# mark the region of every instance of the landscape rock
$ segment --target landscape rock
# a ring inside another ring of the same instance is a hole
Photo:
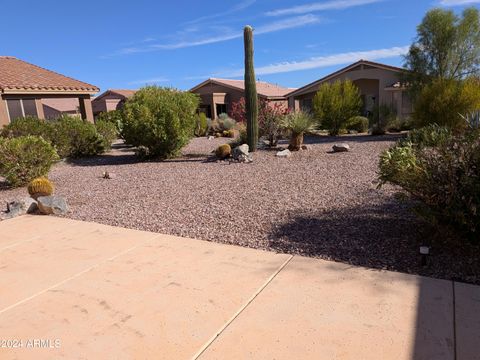
[[[213,140],[214,138],[214,136],[208,136],[208,140]]]
[[[53,214],[58,215],[62,215],[68,213],[68,207],[65,198],[55,195],[53,196],[46,196],[37,198],[38,203],[38,207],[41,213],[47,215]]]
[[[332,146],[334,152],[346,152],[350,151],[350,148],[348,144],[344,143],[337,143],[339,144],[334,144],[333,147]]]
[[[249,163],[253,162],[253,158],[252,158],[251,154],[245,155],[246,154],[242,154],[238,156],[237,161],[243,163]]]
[[[7,211],[2,214],[1,217],[3,219],[8,219],[34,212],[37,210],[37,203],[33,198],[27,197],[22,199],[13,201],[7,203]]]
[[[291,156],[292,154],[290,150],[289,149],[285,149],[285,150],[280,151],[276,153],[276,156],[279,157],[286,158]]]
[[[306,144],[302,145],[301,149],[304,150],[310,150],[312,149],[311,145],[307,145]]]
[[[233,149],[232,156],[234,160],[239,160],[239,158],[242,154],[243,155],[248,157],[249,153],[249,148],[248,144],[243,144]]]

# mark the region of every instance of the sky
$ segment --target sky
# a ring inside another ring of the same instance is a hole
[[[255,66],[257,79],[289,87],[300,87],[360,59],[365,59],[398,66],[403,64],[403,56],[415,37],[416,27],[430,8],[441,7],[460,13],[467,6],[480,6],[480,0],[326,0],[316,1],[294,0],[207,0],[148,1],[144,0],[127,1],[97,0],[70,1],[62,0],[22,1],[0,0],[0,21],[3,35],[0,41],[0,55],[9,55],[98,86],[103,91],[110,89],[136,89],[147,84],[172,87],[187,90],[210,77],[242,79],[243,75],[243,26],[250,25],[254,28]]]

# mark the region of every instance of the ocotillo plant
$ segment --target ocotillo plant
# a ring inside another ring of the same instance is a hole
[[[246,26],[244,30],[245,66],[245,102],[247,125],[247,141],[251,152],[255,152],[258,142],[258,112],[257,95],[255,74],[254,70],[253,51],[253,30],[251,26]]]

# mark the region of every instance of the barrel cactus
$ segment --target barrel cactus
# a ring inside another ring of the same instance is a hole
[[[54,190],[54,186],[52,182],[45,177],[38,177],[31,181],[28,185],[27,189],[31,197],[35,199],[42,196],[49,196],[53,194]]]
[[[256,81],[254,69],[253,52],[253,30],[251,26],[246,26],[244,30],[245,66],[245,102],[247,125],[247,134],[248,144],[251,152],[255,152],[258,142],[258,111]]]
[[[218,147],[215,152],[216,157],[220,159],[225,159],[231,156],[231,148],[229,144],[225,144]]]

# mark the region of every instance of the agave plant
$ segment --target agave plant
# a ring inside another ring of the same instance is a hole
[[[467,123],[470,128],[475,129],[480,129],[480,110],[477,110],[473,111],[464,115],[460,114],[459,114]]]
[[[293,112],[285,116],[283,124],[283,127],[291,132],[291,138],[289,148],[292,151],[299,151],[303,143],[303,138],[304,132],[308,131],[312,129],[314,125],[314,121],[313,117],[309,114],[302,111]]]

